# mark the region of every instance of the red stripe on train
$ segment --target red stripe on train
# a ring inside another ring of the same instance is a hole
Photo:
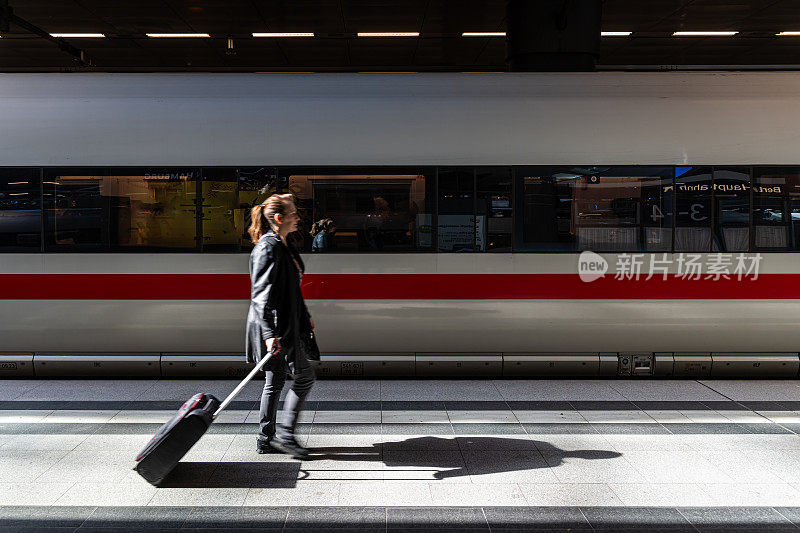
[[[382,300],[496,299],[501,300],[538,299],[800,299],[800,274],[761,274],[755,281],[749,278],[722,280],[704,279],[692,280],[671,276],[664,280],[659,276],[649,280],[616,280],[612,274],[590,283],[582,282],[577,274],[306,274],[303,279],[303,292],[307,299],[349,300],[353,299]],[[7,300],[248,300],[250,295],[248,274],[0,274],[0,299]]]

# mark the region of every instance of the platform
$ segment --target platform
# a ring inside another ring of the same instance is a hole
[[[656,528],[695,531],[711,528],[795,529],[800,522],[800,388],[799,381],[491,380],[481,381],[319,380],[301,423],[301,440],[316,453],[313,460],[300,462],[281,455],[254,453],[261,383],[251,383],[160,488],[150,486],[131,470],[135,455],[187,397],[202,390],[223,397],[235,381],[146,380],[0,380],[0,529],[55,527],[67,530],[98,528],[256,528],[260,530],[350,528],[367,530],[471,528],[477,530]]]

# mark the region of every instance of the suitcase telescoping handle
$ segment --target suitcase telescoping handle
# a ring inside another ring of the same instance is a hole
[[[273,349],[268,356],[262,358],[251,371],[224,400],[213,414],[213,418],[216,419],[219,414],[226,408],[248,383],[265,365],[270,358],[275,354],[275,350]]]

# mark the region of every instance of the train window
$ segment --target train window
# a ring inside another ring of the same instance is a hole
[[[522,187],[520,249],[548,251],[654,251],[671,249],[672,205],[672,169],[668,167],[595,167],[519,167],[516,171]]]
[[[755,167],[753,173],[753,208],[754,244],[756,250],[800,250],[800,168],[784,167]]]
[[[432,218],[431,203],[435,172],[431,168],[384,167],[370,168],[358,167],[320,168],[278,168],[278,181],[283,185],[280,192],[289,192],[294,196],[301,221],[298,230],[292,237],[302,250],[317,252],[393,252],[432,249],[431,222]]]
[[[108,179],[113,186],[104,196],[108,197],[111,207],[109,222],[112,249],[125,250],[139,249],[143,251],[190,251],[197,248],[197,182],[200,172],[195,168],[113,168]]]
[[[711,252],[712,190],[712,169],[708,167],[679,167],[675,168],[675,194],[676,208],[675,251],[684,252]]]
[[[45,251],[75,250],[98,251],[107,249],[109,240],[108,226],[103,223],[103,218],[108,218],[109,207],[101,192],[101,185],[108,176],[108,168],[79,168],[51,169],[45,168],[44,172],[42,190],[45,214]]]
[[[517,250],[561,251],[573,250],[577,248],[571,226],[571,214],[570,189],[566,176],[554,175],[552,169],[536,167],[518,167],[516,171],[516,181],[521,188],[521,194],[516,195],[518,204],[517,217],[521,224],[521,231],[517,231]]]
[[[477,251],[502,252],[511,252],[512,246],[512,180],[510,167],[477,167],[476,172],[477,206],[476,221],[477,236],[476,234]]]
[[[197,249],[197,220],[196,215],[197,169],[171,168],[140,168],[84,169],[66,168],[62,169],[46,169],[43,187],[46,228],[45,238],[46,249],[54,251],[81,250],[148,251],[184,251]]]
[[[0,252],[28,251],[37,252],[41,250],[41,209],[40,186],[40,168],[1,168],[0,173]]]
[[[289,193],[293,196],[299,217],[298,230],[290,236],[296,245],[303,251],[311,251],[314,237],[311,231],[320,225],[314,223],[324,219],[320,209],[315,209],[315,193],[321,190],[313,184],[321,184],[316,176],[324,176],[324,172],[312,167],[290,168],[283,167],[276,170],[276,180],[275,185],[279,194]],[[357,231],[354,233],[356,222],[337,213],[339,223],[343,224],[348,228],[339,234],[338,228],[334,226],[330,228],[325,239],[327,246],[315,248],[315,252],[325,252],[338,251],[340,242],[344,244],[341,250],[358,250]],[[328,196],[329,187],[322,195]],[[333,181],[325,181],[327,185]]]
[[[727,168],[715,167],[713,173],[714,231],[713,250],[729,252],[738,251],[745,251],[749,250],[750,230],[750,168]]]
[[[663,251],[668,252],[672,250],[672,242],[674,215],[674,192],[673,169],[668,167],[650,168],[646,171],[649,177],[641,180],[641,190],[640,217],[643,245],[638,249],[649,251]],[[633,168],[634,173],[639,169]]]
[[[250,251],[253,245],[247,231],[250,226],[251,218],[250,214],[252,207],[263,202],[271,195],[276,193],[276,171],[274,167],[251,167],[235,169],[238,181],[238,195],[236,207],[234,214],[234,222],[242,250]]]
[[[238,206],[237,197],[237,187],[238,177],[235,168],[203,167],[202,172],[200,204],[201,208],[202,250],[206,252],[237,252],[240,244],[240,235],[236,227],[235,213]]]
[[[439,252],[472,252],[478,249],[485,249],[486,243],[482,241],[486,234],[486,217],[475,217],[475,170],[471,167],[458,167],[454,168],[440,167],[438,171],[438,220],[437,231]]]

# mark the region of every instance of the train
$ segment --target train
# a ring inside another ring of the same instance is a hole
[[[798,377],[800,367],[800,165],[800,74],[789,72],[596,72],[592,73],[134,74],[4,74],[0,83],[0,377],[83,376],[238,376],[244,372],[244,329],[249,297],[247,224],[249,209],[272,193],[292,193],[303,222],[294,238],[307,265],[302,284],[323,355],[316,372],[330,377]],[[326,250],[312,248],[311,226],[324,219],[333,227]]]

